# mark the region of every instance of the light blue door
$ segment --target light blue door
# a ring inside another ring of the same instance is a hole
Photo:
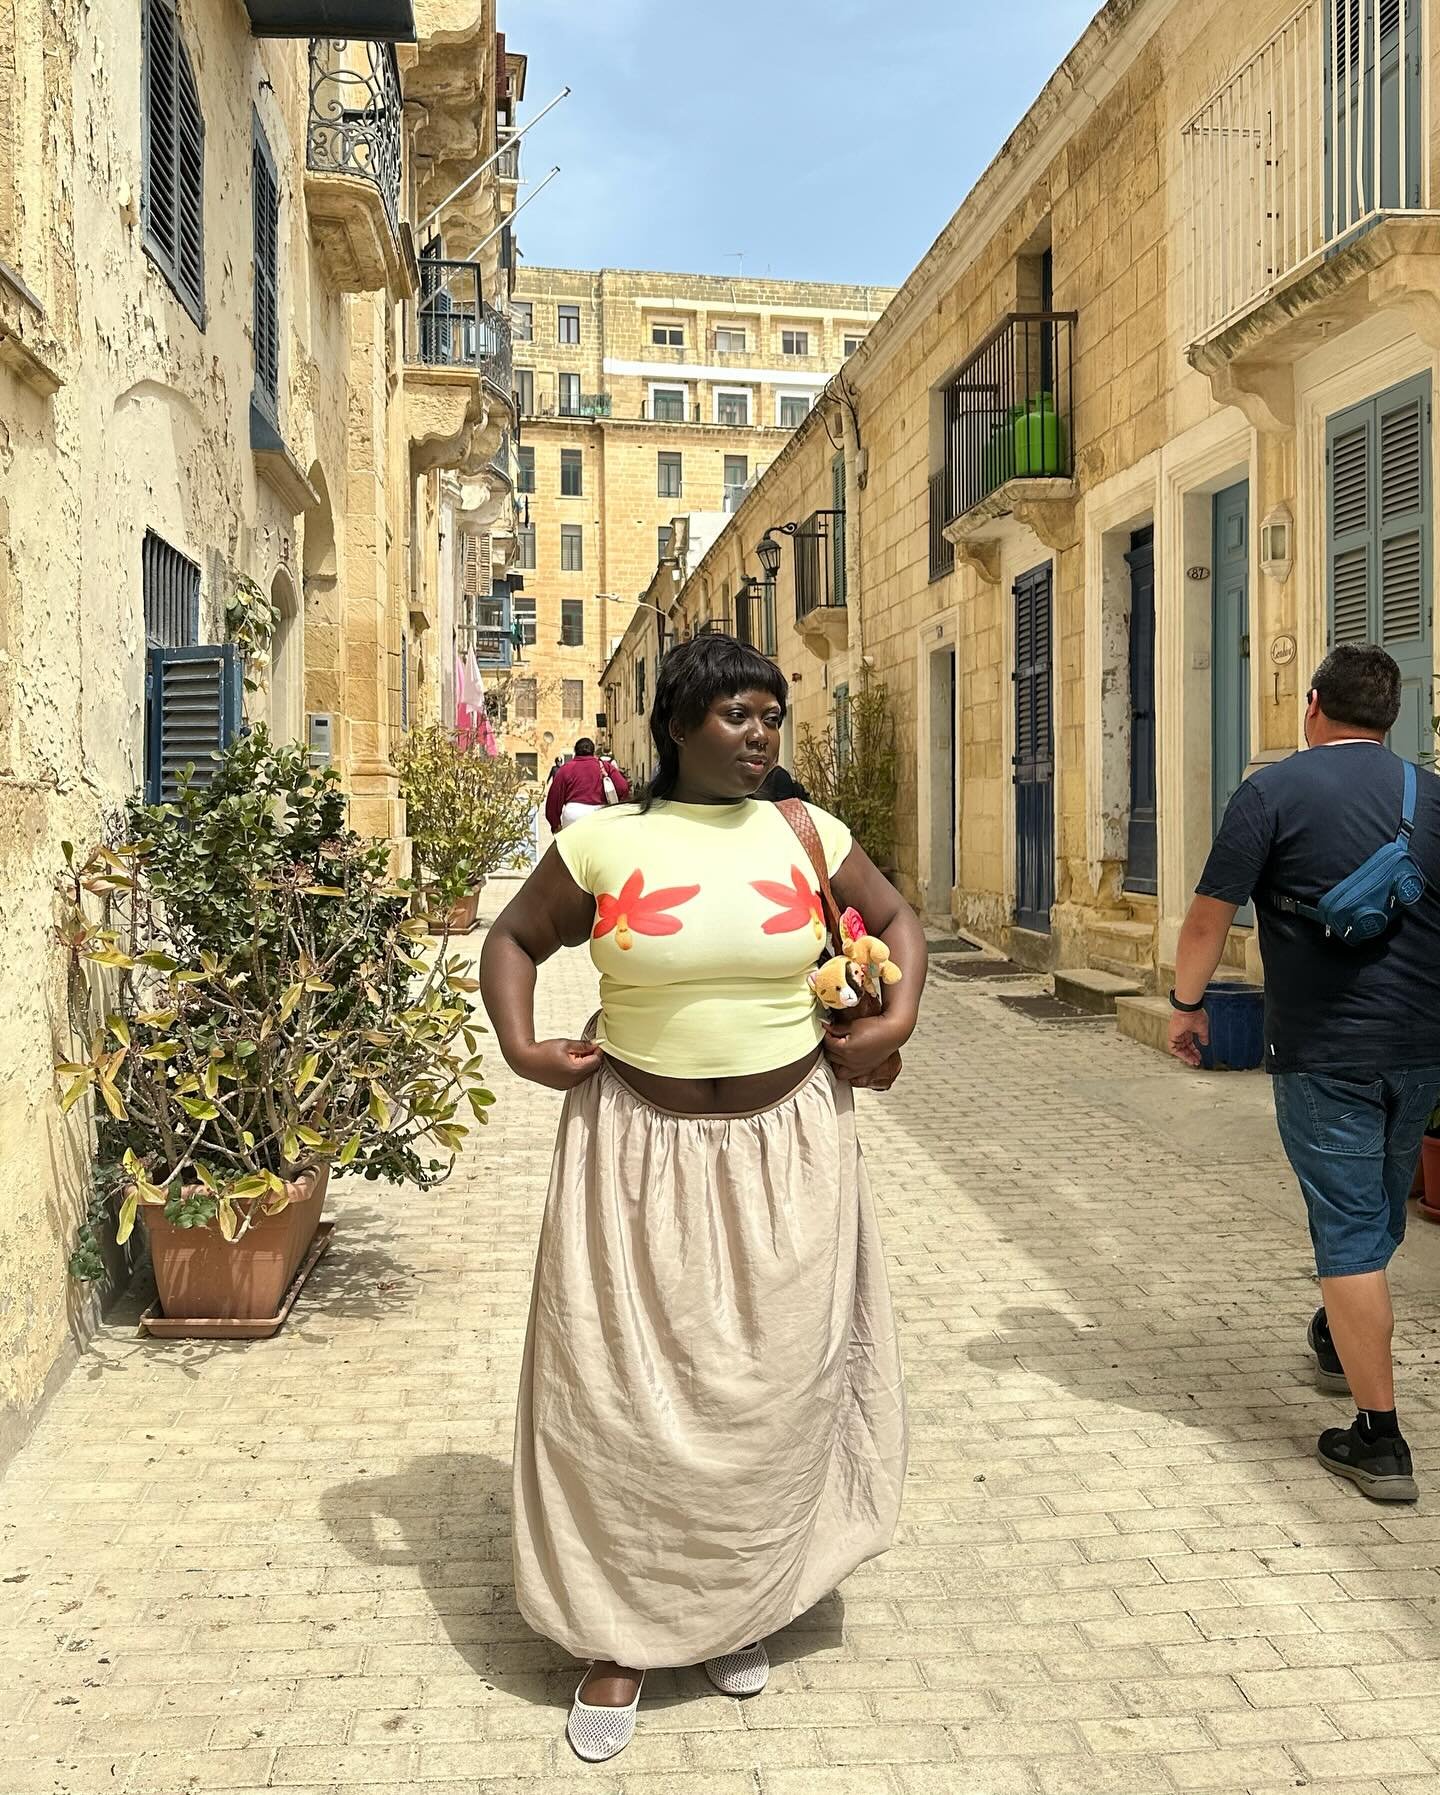
[[[1243,481],[1216,494],[1213,501],[1212,724],[1212,821],[1217,827],[1231,797],[1242,781],[1250,759],[1249,674],[1250,649],[1249,616],[1249,483]]]

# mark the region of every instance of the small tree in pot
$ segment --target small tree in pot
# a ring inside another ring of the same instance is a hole
[[[468,1131],[460,1105],[482,1123],[492,1098],[480,1080],[479,1033],[466,999],[477,987],[460,959],[417,951],[425,929],[387,876],[387,848],[351,832],[335,772],[312,770],[301,747],[273,749],[260,729],[227,750],[204,788],[184,779],[172,805],[129,805],[123,831],[81,861],[67,845],[65,942],[81,962],[106,971],[103,1015],[82,1050],[60,1067],[66,1110],[92,1091],[103,1106],[97,1128],[100,1162],[122,1189],[117,1236],[122,1242],[143,1215],[166,1313],[241,1313],[240,1308],[195,1310],[182,1282],[167,1281],[166,1253],[197,1227],[224,1239],[235,1289],[207,1300],[244,1303],[250,1275],[240,1267],[246,1245],[293,1269],[314,1231],[330,1171],[430,1185],[446,1176]],[[276,1232],[290,1209],[305,1209],[299,1238],[274,1254]]]
[[[491,874],[512,863],[532,843],[535,805],[512,758],[487,755],[479,746],[463,746],[453,729],[439,723],[410,731],[397,757],[422,908],[447,916],[452,932],[473,928],[480,887]]]
[[[842,716],[819,734],[804,728],[796,753],[796,774],[816,804],[843,820],[877,867],[893,874],[895,815],[898,792],[898,762],[894,715],[885,684],[866,674],[858,691],[845,697]]]

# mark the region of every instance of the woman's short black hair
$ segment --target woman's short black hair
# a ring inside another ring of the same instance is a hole
[[[788,704],[788,683],[773,662],[734,637],[707,631],[674,648],[660,664],[649,724],[658,764],[645,796],[643,808],[672,796],[679,780],[680,752],[671,732],[673,723],[688,731],[700,725],[716,699],[759,690],[772,694],[783,712]]]

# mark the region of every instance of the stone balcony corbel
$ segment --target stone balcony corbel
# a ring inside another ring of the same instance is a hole
[[[1029,528],[1046,548],[1058,553],[1074,544],[1078,484],[1073,478],[1026,475],[1010,479],[944,527],[943,535],[955,548],[957,558],[965,561],[990,584],[1000,583],[1000,548],[1003,540],[1015,524]]]
[[[486,409],[482,384],[474,369],[466,367],[441,367],[411,364],[404,371],[405,417],[412,467],[417,474],[437,469],[467,469],[475,463],[474,442],[484,423]]]
[[[1383,213],[1346,242],[1315,255],[1237,318],[1188,347],[1190,364],[1207,378],[1217,403],[1237,406],[1256,429],[1273,435],[1293,431],[1295,424],[1294,364],[1329,338],[1360,323],[1382,309],[1398,309],[1406,315],[1417,335],[1432,348],[1440,347],[1440,216],[1433,213]]]

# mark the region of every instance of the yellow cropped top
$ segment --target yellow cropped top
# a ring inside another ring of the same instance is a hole
[[[600,1043],[614,1058],[657,1075],[684,1078],[740,1076],[776,1069],[802,1060],[824,1037],[807,979],[825,939],[821,903],[809,857],[784,816],[769,801],[747,800],[731,806],[659,802],[645,815],[635,805],[613,806],[561,831],[555,845],[572,878],[597,902],[590,952],[601,977]],[[837,818],[811,806],[832,876],[852,847],[850,830]]]

